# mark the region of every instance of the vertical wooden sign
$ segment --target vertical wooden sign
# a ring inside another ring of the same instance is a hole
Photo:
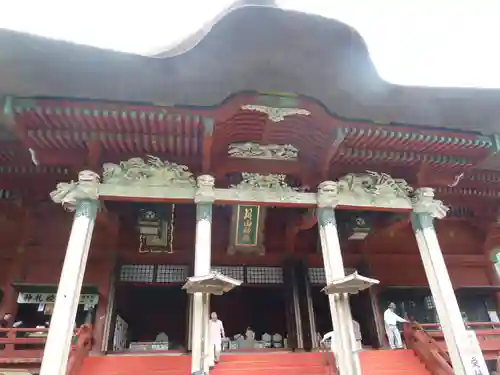
[[[231,224],[230,244],[228,250],[228,254],[243,253],[252,253],[261,255],[265,253],[264,242],[264,235],[265,213],[266,208],[255,205],[238,205],[233,208],[233,212]]]

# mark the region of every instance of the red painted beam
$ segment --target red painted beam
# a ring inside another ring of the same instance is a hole
[[[81,150],[51,150],[33,149],[36,160],[40,166],[67,166],[72,167],[85,165],[87,159],[87,155],[85,151]]]

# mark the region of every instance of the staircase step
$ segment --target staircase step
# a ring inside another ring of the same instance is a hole
[[[412,350],[371,350],[360,353],[360,361],[363,375],[396,375],[400,374],[405,375],[430,375],[430,373],[416,356]]]

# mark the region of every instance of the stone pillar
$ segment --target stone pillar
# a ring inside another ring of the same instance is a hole
[[[197,191],[195,197],[197,208],[194,271],[194,276],[203,276],[209,274],[211,270],[211,237],[212,215],[212,206],[215,198],[214,193],[214,178],[208,175],[198,176],[197,183]],[[209,308],[208,299],[203,297],[202,293],[195,293],[193,296],[191,344],[192,350],[192,358],[191,373],[198,371],[204,371],[207,363],[206,349],[208,348],[208,344],[205,338],[209,336],[207,331],[208,325]]]
[[[470,351],[468,347],[469,340],[444,259],[437,237],[433,222],[434,218],[444,218],[448,210],[440,201],[434,200],[434,193],[432,188],[422,188],[415,192],[414,201],[414,212],[412,216],[412,223],[423,264],[434,301],[453,367],[454,375],[466,375],[470,373],[468,369],[472,360]]]
[[[79,182],[57,184],[57,189],[50,194],[54,202],[63,204],[66,209],[75,211],[74,218],[61,275],[54,308],[41,366],[40,375],[66,375],[67,365],[76,314],[88,256],[93,229],[98,208],[97,198],[99,177],[96,173],[89,171],[84,171],[79,174]]]
[[[343,278],[345,274],[335,216],[334,208],[337,203],[337,184],[332,181],[326,181],[318,186],[318,225],[327,284],[335,280]],[[359,361],[355,346],[354,333],[348,295],[343,293],[341,294],[332,294],[328,296],[329,300],[335,344],[337,364],[341,375],[361,375]]]

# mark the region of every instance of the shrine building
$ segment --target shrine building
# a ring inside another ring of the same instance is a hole
[[[499,246],[500,148],[497,126],[500,115],[500,93],[496,90],[411,87],[388,84],[378,76],[363,39],[353,28],[334,20],[278,8],[270,2],[239,1],[191,37],[153,57],[135,56],[0,29],[0,257],[0,314],[9,314],[0,331],[0,372],[49,375],[153,374],[162,371],[174,375],[208,370],[208,314],[215,311],[226,329],[222,359],[212,371],[215,375],[239,370],[271,375],[287,369],[294,375],[337,373],[344,375],[379,374],[485,374],[495,369],[500,349],[500,281],[497,267]],[[406,349],[389,351],[383,316],[392,301],[398,315],[412,322],[400,326]],[[320,339],[333,329],[338,350],[332,362]]]

